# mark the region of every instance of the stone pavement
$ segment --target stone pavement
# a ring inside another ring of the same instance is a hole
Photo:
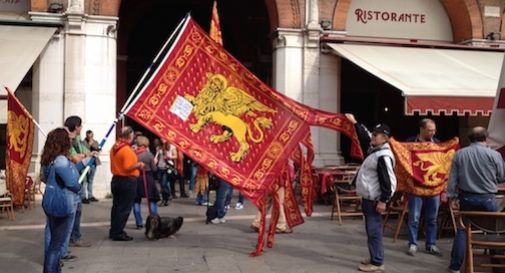
[[[341,273],[356,272],[359,261],[368,256],[363,220],[346,218],[342,226],[329,219],[330,206],[315,206],[314,217],[307,218],[304,224],[295,228],[292,234],[277,235],[274,248],[270,249],[266,248],[263,256],[253,258],[248,256],[255,246],[257,235],[248,228],[256,212],[254,206],[247,202],[244,210],[231,209],[228,214],[226,223],[217,225],[205,224],[205,207],[195,206],[192,199],[176,199],[169,207],[160,207],[159,213],[163,216],[185,216],[185,224],[174,237],[153,241],[146,240],[142,230],[135,230],[132,214],[126,230],[135,240],[128,242],[117,242],[107,239],[111,200],[104,200],[84,206],[82,225],[83,239],[92,243],[90,248],[71,248],[72,254],[79,257],[76,261],[66,262],[62,272],[79,273],[110,273],[114,272],[127,273],[150,272],[238,272],[242,273],[299,272],[336,272]],[[9,221],[4,214],[0,214],[0,273],[29,273],[42,272],[43,252],[43,231],[45,216],[38,202],[35,209],[22,211],[18,210],[16,214],[16,221]],[[386,272],[396,273],[446,272],[449,260],[451,240],[447,238],[440,240],[438,244],[445,256],[441,258],[419,252],[415,258],[405,255],[406,245],[405,237],[393,244],[390,233],[386,239]],[[145,216],[147,207],[143,206],[143,211]]]

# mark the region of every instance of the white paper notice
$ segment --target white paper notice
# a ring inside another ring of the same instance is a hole
[[[177,96],[170,109],[170,112],[176,115],[184,121],[186,121],[191,113],[193,106],[190,102],[183,97],[179,96]]]

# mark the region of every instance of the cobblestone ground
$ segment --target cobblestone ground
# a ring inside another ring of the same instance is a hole
[[[254,248],[257,236],[248,227],[256,212],[255,208],[247,202],[244,210],[231,209],[227,216],[227,222],[219,225],[206,225],[204,221],[205,207],[195,206],[192,199],[177,199],[169,206],[160,208],[160,215],[165,216],[184,216],[186,220],[181,230],[173,237],[155,241],[146,240],[142,231],[134,229],[133,214],[127,226],[127,232],[135,238],[132,242],[111,242],[107,237],[108,231],[111,200],[104,200],[84,206],[82,225],[83,239],[92,243],[90,248],[71,248],[72,254],[79,257],[76,261],[65,263],[63,272],[81,273],[144,272],[154,273],[161,272],[239,272],[244,273],[295,272],[337,272],[341,273],[356,272],[358,263],[368,256],[363,221],[359,218],[345,218],[343,225],[339,226],[337,221],[329,221],[330,206],[316,206],[314,216],[307,218],[304,224],[295,228],[292,234],[277,235],[274,248],[266,249],[263,256],[253,258],[248,255]],[[38,202],[35,209],[16,212],[16,221],[9,221],[5,214],[0,214],[0,273],[27,273],[42,272],[43,254],[43,230],[45,217]],[[441,258],[419,252],[415,258],[405,255],[406,245],[405,236],[393,244],[390,232],[386,232],[386,272],[410,273],[433,272],[446,272],[450,254],[451,238],[442,238],[438,244],[445,255]],[[143,207],[144,215],[147,207]]]

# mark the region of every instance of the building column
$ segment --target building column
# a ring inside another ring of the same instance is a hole
[[[340,57],[330,53],[320,53],[320,60],[319,95],[320,105],[320,109],[326,111],[334,113],[339,113],[341,110],[341,59]],[[345,163],[341,153],[340,146],[341,133],[321,127],[319,135],[319,155],[322,165],[340,165]]]
[[[65,45],[64,36],[58,29],[37,59],[32,68],[32,83],[31,110],[33,117],[39,124],[46,134],[51,130],[57,127],[62,126],[63,122],[64,88],[64,49]],[[46,138],[42,132],[37,128],[35,128],[35,133],[33,149],[32,163],[30,171],[38,172],[40,168],[40,157]],[[30,15],[33,21],[58,22],[62,22],[63,18],[61,14],[32,12]]]
[[[283,29],[279,28],[276,33],[273,44],[273,86],[276,90],[297,101],[302,101],[303,87],[303,34],[301,29]]]
[[[85,90],[83,99],[84,111],[81,116],[83,120],[83,129],[80,136],[84,139],[86,130],[91,129],[94,133],[96,140],[99,141],[103,138],[116,117],[116,88],[117,44],[116,30],[118,18],[105,16],[88,16],[86,19],[86,30],[85,51],[83,71],[85,76]],[[111,178],[109,152],[115,140],[115,134],[112,133],[102,150],[100,157],[102,164],[97,169],[94,180],[93,188],[95,196],[101,198],[110,192],[110,184]]]
[[[72,6],[68,8],[74,11],[66,13],[65,38],[65,48],[64,52],[65,56],[64,80],[64,114],[65,118],[72,115],[83,117],[85,112],[85,89],[86,85],[85,68],[85,58],[86,34],[85,15],[76,8],[76,6]]]

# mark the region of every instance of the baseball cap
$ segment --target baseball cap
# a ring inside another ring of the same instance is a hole
[[[389,126],[385,124],[378,124],[373,128],[373,132],[380,133],[384,134],[389,137],[391,135],[391,131]]]

